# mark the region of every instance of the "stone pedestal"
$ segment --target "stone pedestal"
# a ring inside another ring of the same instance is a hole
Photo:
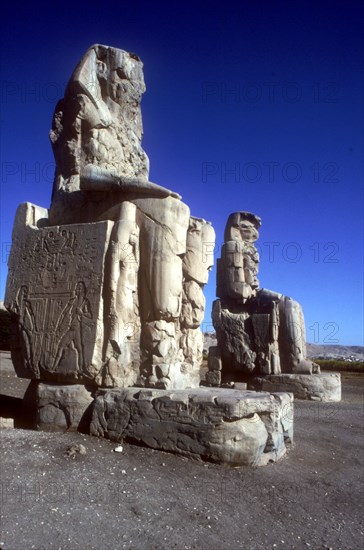
[[[172,391],[155,389],[131,388],[98,389],[95,396],[91,387],[78,384],[65,385],[32,381],[24,397],[24,407],[27,415],[29,428],[51,432],[80,431],[100,437],[106,437],[115,442],[125,441],[145,445],[155,449],[181,454],[188,457],[237,466],[260,466],[280,460],[293,441],[293,396],[289,393],[270,393],[245,390],[203,387],[196,389],[176,390]]]
[[[289,374],[270,375],[263,377],[254,377],[248,383],[248,388],[252,390],[272,392],[289,392],[293,393],[294,397],[298,399],[302,399],[329,402],[337,402],[341,400],[341,378],[340,373],[327,372],[318,374],[307,375]]]
[[[124,440],[162,450],[233,466],[258,466],[277,461],[285,454],[287,447],[293,442],[293,395],[286,393],[267,394],[269,393],[216,388],[201,388],[194,390],[174,390],[176,391],[130,388],[115,388],[110,390],[100,389],[96,395],[90,432],[96,436],[106,437],[117,442]]]
[[[27,426],[32,429],[54,432],[77,431],[88,432],[92,412],[93,400],[92,388],[81,384],[65,385],[53,383],[44,383],[32,381],[29,386],[24,397],[23,405],[25,413],[27,417]]]

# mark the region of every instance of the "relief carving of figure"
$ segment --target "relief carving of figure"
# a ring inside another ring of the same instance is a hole
[[[87,365],[85,365],[84,356],[83,323],[84,318],[92,319],[92,315],[90,303],[86,296],[86,288],[83,281],[78,281],[75,287],[71,297],[62,312],[55,331],[59,333],[60,338],[52,369],[56,370],[61,360],[65,349],[72,344],[77,352],[77,371],[80,375]]]
[[[11,312],[17,319],[18,325],[18,329],[22,351],[25,359],[26,367],[37,374],[39,371],[38,366],[33,364],[33,337],[37,330],[36,321],[35,317],[29,297],[29,287],[23,284],[18,291],[16,299],[11,308]]]

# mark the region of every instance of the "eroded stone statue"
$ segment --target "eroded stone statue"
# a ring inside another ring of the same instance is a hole
[[[203,343],[200,327],[204,315],[205,303],[203,292],[213,260],[215,233],[210,223],[192,215],[177,193],[149,181],[149,161],[141,146],[142,128],[140,101],[145,88],[141,61],[135,54],[96,44],[87,51],[70,79],[63,98],[56,107],[50,136],[56,161],[56,169],[50,210],[27,203],[20,205],[16,214],[5,301],[15,328],[12,357],[18,376],[32,379],[23,401],[31,427],[50,431],[80,430],[119,441],[124,438],[156,448],[233,465],[263,465],[281,458],[293,439],[293,395],[218,388],[199,388]],[[256,354],[263,368],[279,369],[277,338],[279,300],[267,297],[262,315],[263,323],[254,320],[255,348],[250,351],[230,318],[235,315],[243,326],[247,316],[238,309],[262,295],[256,280],[257,258],[254,244],[255,220],[244,229],[240,220],[231,224],[225,271],[220,269],[221,283],[228,295],[220,294],[222,305],[227,299],[237,311],[214,308],[214,316],[234,327],[226,337],[226,349],[232,358],[236,349],[239,355],[252,358]],[[263,331],[269,326],[271,336],[268,344]],[[216,353],[216,364],[222,363]]]
[[[255,243],[259,236],[258,232],[261,222],[259,217],[249,212],[237,212],[230,215],[226,225],[221,257],[217,262],[217,295],[219,299],[214,302],[212,316],[219,347],[211,349],[210,369],[207,375],[208,382],[218,385],[221,381],[244,380],[252,375],[256,376],[285,373],[302,374],[310,374],[317,370],[317,366],[306,358],[305,324],[301,307],[297,302],[281,294],[259,287],[258,275],[259,255]]]
[[[20,206],[15,221],[6,300],[18,332],[13,354],[16,367],[21,376],[61,382],[87,382],[105,387],[139,385],[164,388],[194,387],[199,385],[199,367],[202,357],[202,335],[199,329],[205,306],[202,288],[207,281],[212,255],[207,256],[203,249],[206,239],[211,248],[215,238],[211,224],[190,216],[190,210],[177,193],[149,181],[149,160],[141,145],[143,131],[140,104],[145,87],[141,60],[136,55],[107,46],[94,45],[85,53],[67,85],[64,97],[56,106],[50,137],[56,162],[56,169],[50,211],[27,203]]]

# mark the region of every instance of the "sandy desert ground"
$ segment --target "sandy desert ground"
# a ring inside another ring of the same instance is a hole
[[[343,399],[341,403],[295,402],[295,446],[279,463],[256,469],[234,469],[208,463],[196,462],[177,456],[123,443],[123,453],[112,452],[116,445],[108,441],[77,433],[55,434],[19,429],[1,429],[1,524],[0,547],[4,550],[54,549],[71,550],[111,549],[156,550],[182,549],[216,550],[311,549],[356,550],[363,547],[363,480],[364,476],[363,429],[363,401],[364,379],[361,375],[343,374]],[[8,354],[1,353],[0,375],[1,415],[15,416],[28,381],[16,378]],[[76,444],[83,444],[87,453],[67,457],[67,449]]]

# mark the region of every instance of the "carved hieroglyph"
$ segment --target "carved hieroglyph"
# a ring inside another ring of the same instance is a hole
[[[29,219],[31,211],[44,215],[44,210],[27,203],[19,207],[15,224],[16,230],[9,259],[9,270],[5,302],[12,315],[18,333],[12,356],[18,376],[51,380],[73,380],[93,378],[102,360],[103,330],[103,309],[102,292],[105,258],[112,226],[112,222],[101,222],[88,225],[79,224],[38,228],[36,220]]]
[[[65,382],[89,382],[106,387],[139,385],[163,388],[196,387],[199,383],[199,367],[202,357],[202,335],[199,328],[203,318],[205,302],[202,290],[211,266],[214,233],[210,223],[190,216],[190,210],[177,193],[149,181],[149,161],[141,145],[143,131],[140,104],[145,87],[141,60],[136,55],[106,46],[94,45],[85,53],[67,85],[64,97],[56,106],[50,137],[56,161],[56,171],[49,211],[27,204],[20,207],[15,224],[6,301],[17,327],[16,364],[19,373],[32,378]],[[207,255],[206,244],[211,248]]]
[[[217,295],[220,299],[214,302],[212,315],[219,347],[213,351],[213,358],[206,380],[212,384],[219,384],[222,378],[236,380],[241,379],[249,375],[266,375],[283,373],[310,374],[315,368],[314,364],[306,358],[305,325],[301,306],[289,297],[259,287],[258,275],[259,255],[254,243],[258,238],[258,232],[261,222],[260,217],[248,212],[237,212],[230,215],[226,227],[221,257],[217,262]]]

